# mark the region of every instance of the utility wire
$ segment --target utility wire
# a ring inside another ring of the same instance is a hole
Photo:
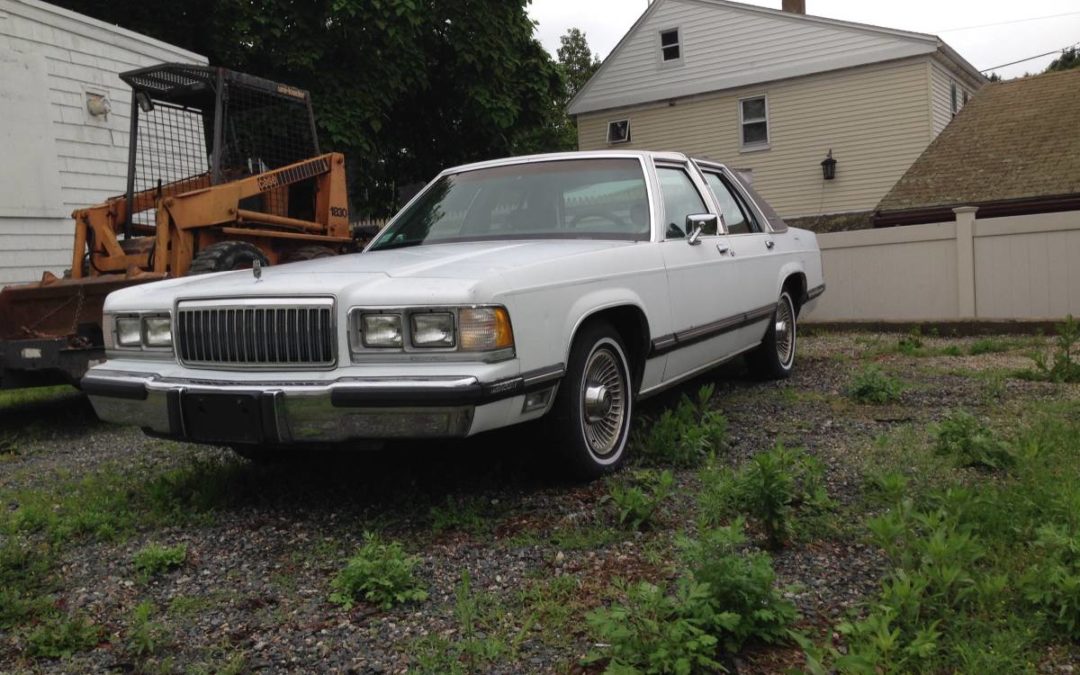
[[[1068,49],[1075,47],[1080,46],[1080,42],[1044,53],[1032,56],[1011,62],[988,68],[982,69],[979,72],[983,73],[1032,60],[1038,58],[1060,53]]]
[[[1005,25],[1054,18],[1067,16],[1080,15],[1080,11],[1074,11],[1051,15],[1018,19],[978,25],[935,30],[929,32],[934,33],[941,33],[956,32]]]

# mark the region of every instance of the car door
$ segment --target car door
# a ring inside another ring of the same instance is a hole
[[[725,331],[725,322],[737,313],[732,299],[736,280],[729,253],[728,237],[717,227],[703,232],[693,245],[685,229],[687,215],[714,213],[704,196],[707,188],[687,164],[658,164],[656,168],[664,214],[661,245],[667,274],[672,322],[672,333],[655,338],[656,351],[668,353],[663,379],[667,383],[729,356],[735,349],[735,341],[730,331]]]
[[[777,301],[777,283],[782,259],[777,250],[774,235],[767,227],[722,167],[699,164],[718,209],[722,214],[728,235],[733,273],[737,277],[738,299],[738,310],[747,314],[749,323],[743,334],[752,341],[756,341],[764,334],[765,322]]]

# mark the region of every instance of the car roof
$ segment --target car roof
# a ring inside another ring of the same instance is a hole
[[[515,156],[456,166],[444,170],[442,174],[458,173],[481,169],[527,163],[576,159],[630,158],[643,159],[650,161],[662,160],[673,161],[685,161],[689,159],[686,155],[676,152],[667,152],[640,150],[599,150],[597,151],[576,151]]]

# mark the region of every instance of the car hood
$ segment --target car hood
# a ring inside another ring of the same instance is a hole
[[[453,296],[463,301],[482,299],[484,285],[490,286],[487,294],[505,289],[501,274],[507,271],[547,265],[554,261],[633,244],[625,241],[569,240],[530,240],[520,241],[450,243],[352,254],[262,268],[260,277],[247,270],[179,278],[124,289],[109,295],[107,311],[168,308],[176,298],[189,298],[288,295],[333,295],[365,298],[380,303],[438,301],[442,295],[448,300]]]
[[[417,277],[479,280],[500,272],[532,265],[542,265],[554,260],[630,244],[624,241],[569,240],[527,240],[529,241],[465,242],[428,245],[386,250],[380,250],[283,266],[274,270],[276,274],[291,275],[321,273],[355,274],[380,273],[394,278]]]

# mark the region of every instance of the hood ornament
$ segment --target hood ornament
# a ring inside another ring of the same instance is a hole
[[[261,279],[262,275],[262,268],[261,261],[257,258],[253,260],[252,271],[254,277],[257,281]]]

